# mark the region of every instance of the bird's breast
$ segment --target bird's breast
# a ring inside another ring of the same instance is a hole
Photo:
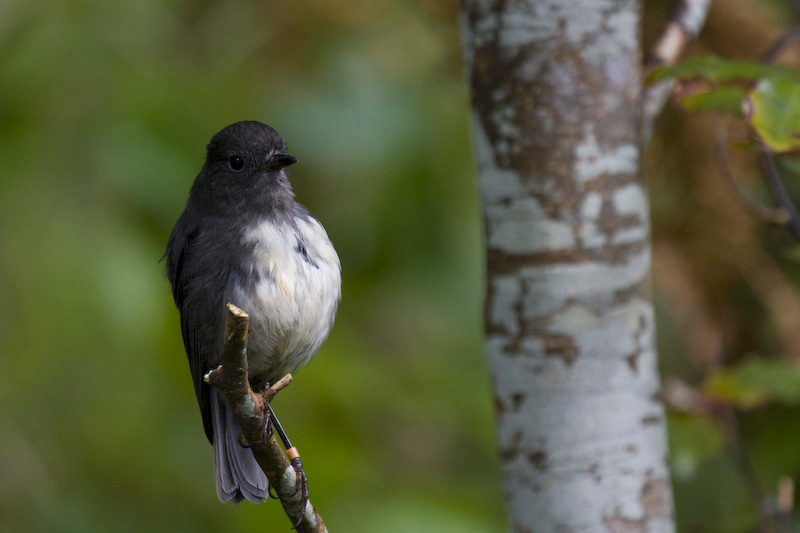
[[[323,228],[315,219],[309,217],[282,223],[266,220],[249,227],[243,234],[242,245],[250,251],[245,274],[250,283],[239,285],[234,291],[234,302],[250,314],[249,362],[251,374],[270,380],[274,380],[305,365],[317,351],[332,327],[341,292],[341,277],[338,257]]]

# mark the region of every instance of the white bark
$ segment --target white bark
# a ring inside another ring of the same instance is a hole
[[[514,531],[673,531],[672,508],[666,459],[665,426],[653,340],[653,313],[646,286],[650,262],[648,201],[639,174],[640,45],[638,36],[639,6],[636,0],[522,0],[516,1],[464,0],[462,9],[466,59],[473,91],[474,133],[486,227],[487,266],[486,325],[488,354],[493,372],[499,445]]]

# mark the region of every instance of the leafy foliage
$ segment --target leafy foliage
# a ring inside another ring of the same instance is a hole
[[[708,394],[718,399],[745,409],[757,407],[769,403],[778,403],[789,406],[797,406],[800,402],[800,367],[787,361],[759,359],[754,359],[733,366],[717,369],[708,379],[704,387]]]
[[[659,68],[649,76],[648,81],[654,83],[670,78],[685,79],[701,78],[717,83],[738,81],[751,81],[764,78],[783,77],[800,81],[800,76],[795,70],[783,65],[771,65],[752,61],[724,59],[713,55],[707,55],[699,57],[691,58],[674,65],[670,65]]]
[[[800,413],[800,297],[796,242],[785,226],[770,226],[747,210],[720,171],[721,151],[715,150],[716,132],[727,126],[727,163],[735,179],[753,201],[771,209],[776,181],[766,182],[760,160],[769,152],[788,196],[797,204],[800,194],[797,148],[799,67],[795,43],[776,58],[781,64],[763,64],[751,59],[771,48],[772,43],[797,20],[797,8],[790,1],[715,4],[694,51],[695,57],[653,73],[649,81],[677,80],[673,94],[680,105],[669,108],[646,155],[654,218],[654,241],[660,354],[666,383],[682,385],[665,389],[668,406],[672,467],[678,531],[711,532],[794,531],[798,524],[796,505],[793,517],[778,517],[777,495],[779,486],[800,478],[800,431],[796,422]],[[738,30],[757,27],[762,29],[751,33]],[[734,118],[719,121],[720,114]]]
[[[784,77],[778,76],[760,79],[753,90],[748,94],[749,109],[746,115],[754,129],[767,146],[777,152],[785,152],[800,147],[800,83],[796,77]]]
[[[681,97],[682,104],[691,110],[716,111],[739,117],[744,116],[766,147],[775,152],[786,152],[800,147],[800,72],[783,65],[766,64],[749,61],[727,60],[714,56],[702,56],[656,70],[648,79],[653,83],[672,78],[683,80],[702,80],[709,83],[695,86]]]

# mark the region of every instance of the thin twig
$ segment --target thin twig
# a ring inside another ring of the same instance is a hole
[[[741,476],[745,486],[751,497],[757,504],[759,512],[760,524],[760,531],[772,531],[770,514],[765,508],[765,492],[752,464],[744,449],[737,413],[733,406],[727,405],[721,408],[718,414],[718,418],[723,425],[725,430],[727,445],[733,461]]]
[[[712,0],[677,0],[673,9],[671,16],[645,64],[644,72],[645,76],[658,66],[673,64],[679,59],[689,42],[697,37],[704,23]],[[674,85],[673,79],[646,86],[642,96],[642,138],[645,144],[651,135],[655,119],[661,111]]]
[[[762,145],[762,152],[759,156],[759,165],[761,168],[768,186],[778,205],[787,213],[788,217],[786,224],[792,233],[796,240],[800,240],[800,216],[783,184],[773,160]]]
[[[678,0],[675,4],[669,20],[664,30],[651,53],[650,62],[654,61],[660,64],[673,64],[679,59],[689,41],[697,37],[704,23],[712,0]]]
[[[795,26],[789,30],[776,40],[762,56],[761,61],[768,64],[773,63],[778,58],[785,48],[800,40],[800,26]]]
[[[300,508],[302,500],[298,477],[289,459],[274,436],[264,439],[264,430],[266,419],[265,400],[271,400],[277,392],[291,382],[291,376],[283,378],[261,394],[255,393],[249,385],[247,358],[247,337],[249,329],[249,314],[228,303],[223,352],[222,365],[206,374],[206,381],[218,389],[232,407],[247,442],[252,444],[251,449],[255,458],[265,473],[270,485],[275,491],[287,515],[300,533],[320,533],[327,532],[326,526],[310,501],[306,501],[304,508]]]
[[[786,225],[789,220],[789,214],[783,207],[771,208],[763,205],[751,196],[738,182],[730,165],[727,150],[728,130],[728,120],[719,120],[714,132],[714,151],[716,160],[722,174],[737,200],[753,215],[766,222],[778,225]]]
[[[761,151],[758,160],[766,183],[779,207],[786,213],[787,219],[785,223],[795,238],[800,241],[800,215],[785,187],[776,167],[775,163],[764,142],[759,140]],[[788,31],[774,42],[762,57],[762,62],[769,64],[776,60],[786,47],[800,40],[800,26],[796,26]],[[800,10],[800,2],[795,1],[795,5]]]
[[[277,393],[290,384],[293,380],[292,374],[287,374],[281,378],[261,393],[264,400],[268,403],[272,400]]]

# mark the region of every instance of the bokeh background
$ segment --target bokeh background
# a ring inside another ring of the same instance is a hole
[[[277,400],[276,408],[302,453],[314,502],[332,531],[422,532],[426,531],[498,532],[508,530],[492,429],[490,384],[481,339],[482,273],[480,211],[469,137],[469,99],[462,65],[456,0],[129,1],[79,0],[0,0],[0,531],[152,531],[289,530],[280,505],[220,505],[214,492],[212,450],[205,440],[180,337],[178,318],[159,258],[203,160],[205,143],[223,126],[241,119],[259,119],[277,128],[301,163],[290,168],[297,196],[321,219],[338,250],[344,270],[344,296],[334,331],[315,360]],[[732,197],[718,175],[711,151],[713,119],[672,108],[660,123],[645,163],[653,197],[656,302],[665,379],[711,394],[713,384],[755,359],[785,377],[800,360],[796,263],[785,255],[792,243],[786,232],[754,221]],[[779,478],[800,475],[800,399],[792,387],[787,394],[744,405],[729,401],[742,431],[733,436],[715,412],[675,412],[670,416],[676,499],[682,531],[750,531],[758,523],[754,483],[767,503]],[[693,54],[708,51],[752,59],[798,18],[789,0],[728,0],[718,3]],[[671,2],[647,0],[644,37],[650,43]],[[754,163],[743,154],[736,162],[744,182],[761,195]],[[744,449],[751,474],[743,476],[737,445]]]
[[[241,119],[258,119],[276,127],[300,162],[290,172],[298,198],[321,219],[340,254],[344,272],[344,296],[334,331],[316,359],[277,400],[276,408],[303,455],[313,500],[332,531],[410,531],[502,531],[506,524],[491,424],[490,384],[481,343],[481,266],[479,204],[469,143],[468,98],[462,71],[455,2],[355,1],[18,1],[0,0],[0,349],[0,531],[289,531],[290,524],[279,505],[221,505],[214,494],[212,449],[204,437],[180,335],[178,315],[159,259],[214,132]]]

